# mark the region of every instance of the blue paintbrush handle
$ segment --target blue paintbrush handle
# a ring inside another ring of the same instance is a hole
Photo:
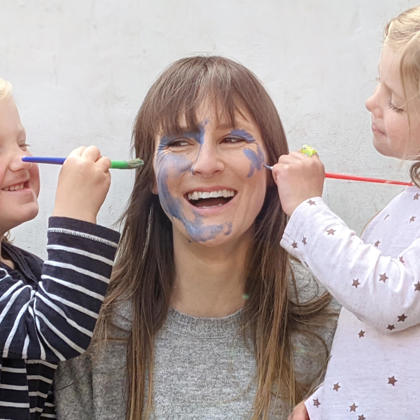
[[[65,160],[65,158],[53,157],[41,157],[29,156],[25,156],[27,157],[22,157],[22,160],[25,162],[41,163],[56,164],[63,164]]]
[[[139,158],[129,160],[112,160],[111,163],[110,168],[115,169],[136,169],[144,164],[143,160]],[[57,164],[62,165],[66,158],[54,157],[42,157],[30,156],[26,156],[21,158],[25,162],[40,163],[53,164]]]

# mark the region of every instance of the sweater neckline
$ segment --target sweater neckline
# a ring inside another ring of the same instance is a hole
[[[237,335],[241,322],[242,309],[223,317],[196,317],[178,311],[173,308],[169,308],[167,318],[165,323],[168,330],[175,333],[184,335],[186,334],[197,337],[206,338],[213,338]]]

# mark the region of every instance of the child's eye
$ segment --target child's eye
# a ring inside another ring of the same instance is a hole
[[[390,101],[389,101],[388,105],[390,109],[396,112],[396,113],[400,113],[404,112],[404,109],[396,106]]]
[[[29,147],[30,145],[28,143],[24,142],[22,143],[20,143],[19,146],[22,150],[26,151]]]

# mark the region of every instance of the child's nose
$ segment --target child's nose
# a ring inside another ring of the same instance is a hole
[[[14,152],[10,159],[9,168],[13,171],[18,171],[24,169],[28,170],[32,167],[33,163],[28,162],[24,162],[21,157],[27,156],[30,154],[29,153],[20,149],[19,150]]]
[[[378,85],[372,95],[366,99],[365,103],[366,109],[377,117],[381,115],[382,111],[381,105],[379,100],[380,98],[380,86]]]
[[[205,142],[201,146],[191,168],[192,174],[199,174],[206,177],[211,176],[223,170],[224,168],[224,164],[219,154],[215,145],[209,145]]]

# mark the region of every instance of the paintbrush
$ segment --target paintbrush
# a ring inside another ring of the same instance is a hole
[[[111,165],[110,168],[115,169],[135,169],[143,165],[144,161],[139,158],[131,160],[117,160],[111,161]],[[42,157],[30,156],[26,156],[21,158],[25,162],[39,163],[54,164],[62,165],[66,158],[56,157]]]
[[[355,181],[364,182],[376,183],[389,184],[409,186],[413,186],[413,183],[393,180],[389,180],[376,178],[363,177],[352,175],[341,174],[333,173],[325,173],[325,178],[336,179]],[[267,169],[272,170],[274,167],[264,164]]]

